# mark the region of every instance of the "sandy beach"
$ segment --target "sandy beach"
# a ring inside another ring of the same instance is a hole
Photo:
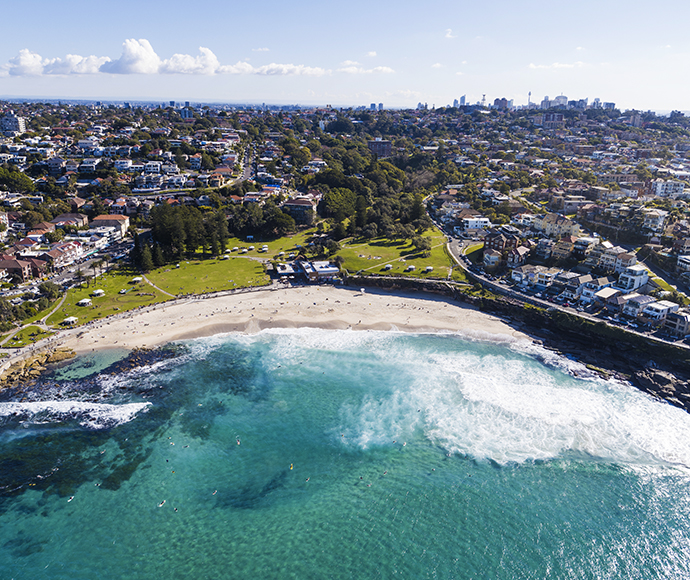
[[[119,348],[156,347],[171,342],[233,332],[255,333],[268,328],[314,327],[332,329],[375,330],[395,330],[415,332],[458,331],[477,338],[490,338],[496,334],[523,340],[529,338],[497,318],[470,307],[433,294],[402,293],[321,286],[270,289],[217,296],[184,299],[122,314],[78,328],[62,331],[50,342],[74,349],[79,354],[105,348]]]
[[[80,354],[108,348],[155,348],[172,342],[234,332],[255,333],[268,328],[289,328],[308,327],[330,329],[374,330],[418,332],[459,332],[476,339],[532,339],[498,318],[471,307],[434,294],[326,286],[274,287],[264,289],[184,298],[119,314],[70,329],[62,329],[52,336],[15,352],[1,362],[0,373],[14,363],[46,349],[69,348]]]

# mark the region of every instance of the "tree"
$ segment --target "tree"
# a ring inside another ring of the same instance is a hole
[[[148,272],[154,268],[151,250],[148,244],[143,244],[141,251],[141,256],[140,267],[144,272]]]
[[[165,265],[165,261],[162,250],[160,244],[156,243],[153,248],[152,256],[153,266],[158,267]]]
[[[420,236],[415,236],[412,240],[412,244],[416,251],[423,254],[424,257],[426,257],[430,254],[431,246],[432,248],[431,242],[428,237]]]

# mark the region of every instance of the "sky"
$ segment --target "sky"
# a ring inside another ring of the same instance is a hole
[[[411,108],[421,102],[439,108],[466,94],[468,103],[505,97],[519,106],[545,97],[613,101],[622,110],[690,110],[690,36],[686,31],[690,2],[661,0],[651,3],[634,0],[584,0],[574,3],[535,0],[483,3],[475,0],[379,1],[351,0],[345,3],[212,0],[196,3],[173,0],[122,0],[115,2],[24,0],[3,5],[3,30],[0,39],[0,99],[24,98],[287,104],[345,107],[383,103],[385,108]]]

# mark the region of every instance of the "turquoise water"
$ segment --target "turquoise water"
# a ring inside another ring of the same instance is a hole
[[[180,357],[115,376],[106,373],[79,383],[87,368],[102,369],[102,360],[77,361],[55,378],[72,381],[21,403],[0,403],[0,579],[278,578],[601,579],[690,578],[690,415],[625,386],[591,377],[575,363],[521,343],[468,341],[458,336],[299,329],[215,337],[191,342]]]

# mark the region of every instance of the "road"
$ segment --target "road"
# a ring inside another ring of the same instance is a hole
[[[472,245],[464,240],[458,240],[449,236],[448,248],[449,252],[455,261],[462,267],[469,279],[479,282],[485,287],[493,292],[546,309],[556,309],[593,322],[602,322],[608,325],[623,329],[628,332],[653,340],[689,349],[690,347],[681,340],[675,341],[656,336],[616,324],[612,324],[608,321],[599,317],[579,311],[574,308],[552,303],[523,293],[510,286],[502,285],[491,280],[481,273],[470,271],[463,257],[466,245]]]

